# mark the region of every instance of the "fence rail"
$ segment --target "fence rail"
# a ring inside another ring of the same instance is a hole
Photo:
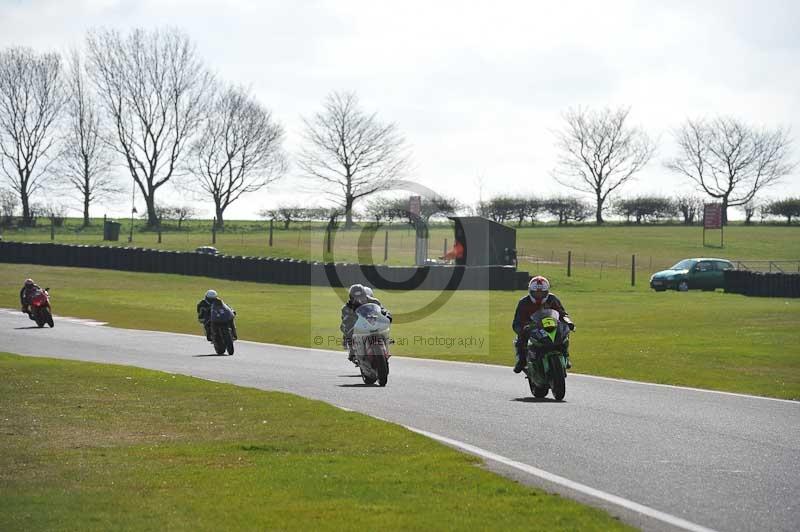
[[[795,272],[800,273],[800,260],[737,260],[735,263],[737,269],[741,270],[761,272],[773,272],[788,273]]]

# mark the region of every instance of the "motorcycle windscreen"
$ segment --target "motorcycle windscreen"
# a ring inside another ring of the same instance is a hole
[[[370,321],[374,321],[378,317],[382,315],[380,306],[376,304],[372,303],[368,303],[360,306],[356,309],[356,314],[361,317]]]
[[[563,338],[557,338],[559,330],[563,329],[559,312],[553,309],[540,309],[531,316],[532,329],[541,331],[549,338],[551,343],[560,343]],[[562,337],[564,336],[562,331]]]
[[[216,305],[212,306],[210,314],[211,316],[211,321],[216,322],[227,322],[233,320],[233,313],[229,306],[222,304],[224,305]]]

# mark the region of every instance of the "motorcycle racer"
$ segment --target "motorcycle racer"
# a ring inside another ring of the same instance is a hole
[[[528,289],[528,294],[519,300],[515,312],[512,327],[517,336],[514,342],[516,353],[516,362],[513,371],[518,374],[524,369],[526,362],[526,351],[530,329],[530,317],[540,309],[552,309],[558,312],[561,320],[567,324],[570,330],[574,330],[574,324],[558,297],[550,291],[550,281],[542,276],[536,276],[531,279]],[[567,362],[567,368],[571,368],[568,350],[565,354]]]
[[[31,298],[36,291],[41,289],[31,278],[26,279],[22,288],[19,295],[20,297],[21,311],[25,313],[30,313],[30,308]]]
[[[341,321],[340,330],[343,336],[343,344],[348,350],[348,358],[352,363],[355,359],[355,354],[352,347],[352,330],[357,318],[355,310],[363,304],[374,303],[381,307],[381,311],[391,322],[392,318],[390,314],[375,296],[371,288],[358,284],[354,284],[349,289],[349,298],[341,310]]]
[[[198,301],[196,309],[198,314],[197,318],[200,323],[203,324],[207,340],[212,341],[210,324],[211,310],[214,305],[226,303],[220,298],[215,290],[209,289],[202,300]],[[233,339],[237,341],[238,337],[234,319],[230,323],[231,331]],[[231,308],[231,309],[234,315],[237,313]]]

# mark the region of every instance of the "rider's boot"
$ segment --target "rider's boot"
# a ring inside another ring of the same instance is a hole
[[[520,373],[525,367],[526,363],[526,359],[523,353],[517,351],[517,358],[516,363],[513,369],[514,373]]]
[[[236,327],[234,322],[232,320],[231,323],[231,327],[232,339],[234,340],[238,340],[238,335]]]

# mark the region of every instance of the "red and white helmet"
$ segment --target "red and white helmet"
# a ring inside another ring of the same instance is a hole
[[[532,301],[537,304],[542,304],[549,294],[550,286],[548,279],[542,276],[534,276],[529,283],[529,295]]]

